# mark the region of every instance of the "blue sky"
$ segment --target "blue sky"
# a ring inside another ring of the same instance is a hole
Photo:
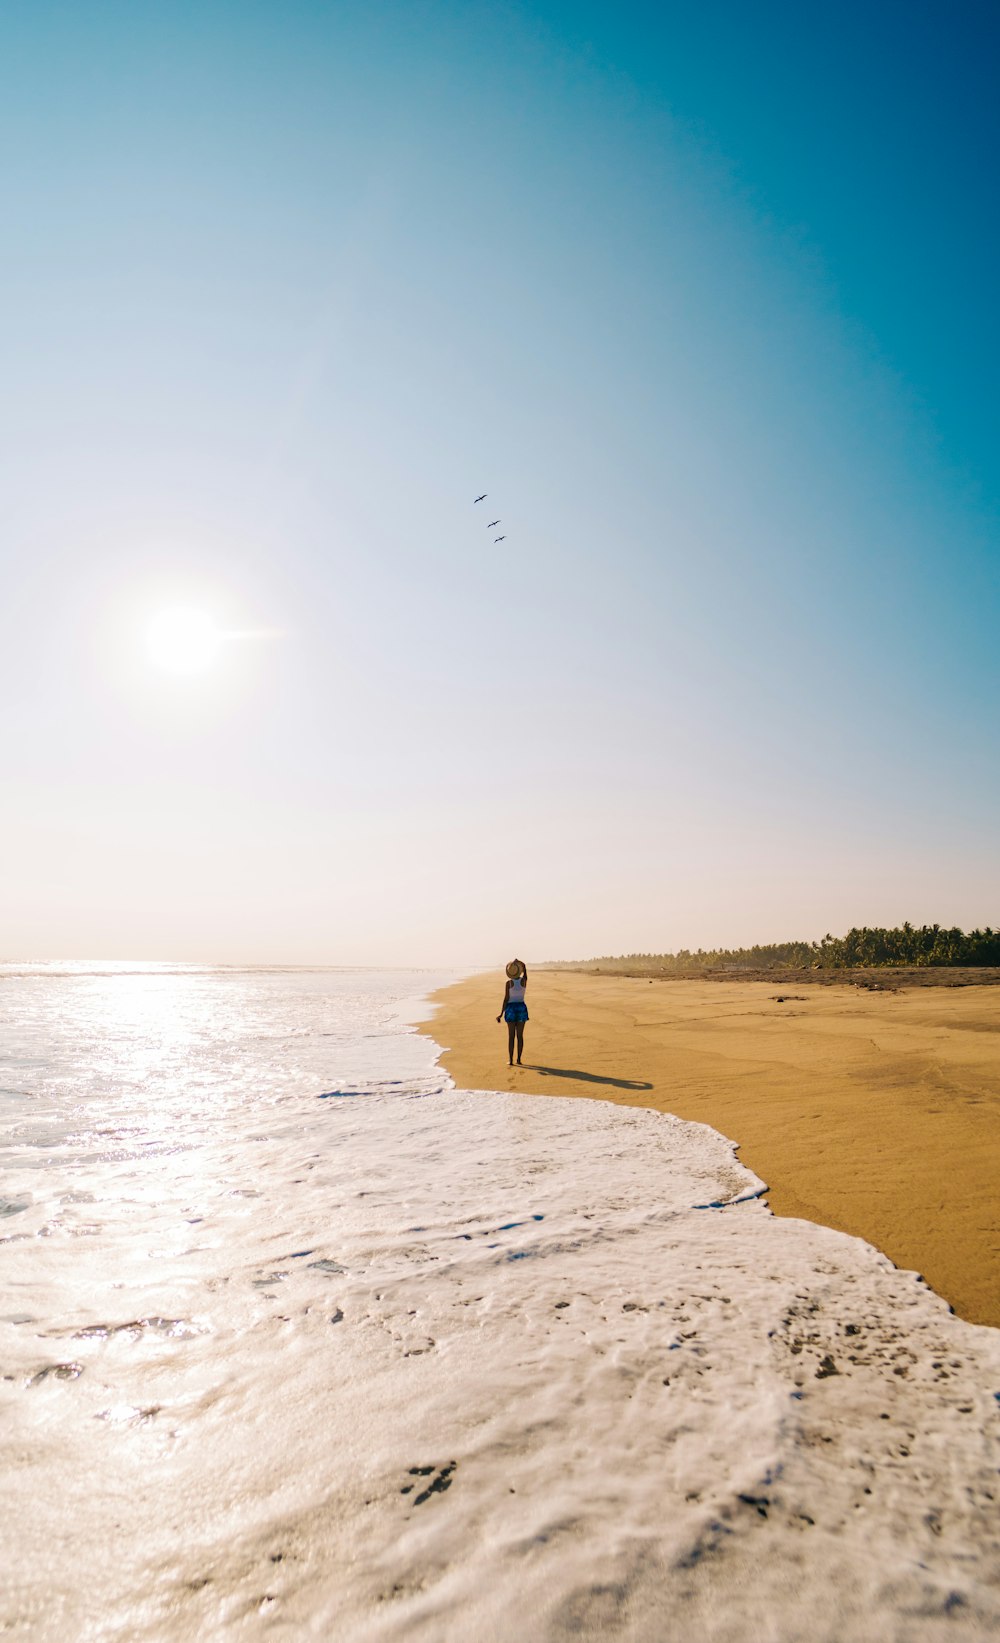
[[[769,939],[900,919],[996,923],[997,707],[997,111],[991,90],[1000,24],[985,6],[885,5],[809,15],[791,6],[238,4],[12,6],[3,17],[0,130],[6,213],[2,291],[4,670],[7,953],[347,962],[486,962],[515,946],[539,957]],[[206,674],[180,680],[151,669],[141,639],[156,610],[178,604],[206,609],[222,628],[282,634],[237,644]],[[484,489],[504,524],[497,548],[472,497]]]

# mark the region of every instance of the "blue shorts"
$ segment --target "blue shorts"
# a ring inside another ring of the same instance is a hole
[[[525,1024],[529,1019],[527,1007],[524,1002],[507,1003],[504,1009],[504,1020],[509,1024]]]

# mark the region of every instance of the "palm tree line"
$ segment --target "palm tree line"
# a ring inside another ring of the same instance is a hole
[[[1000,966],[1000,929],[984,928],[965,933],[957,927],[947,928],[937,924],[916,926],[907,922],[895,928],[853,927],[843,936],[825,935],[821,941],[792,941],[731,949],[687,950],[662,954],[639,953],[581,961],[608,969],[638,967],[678,973],[731,967],[745,969],[798,968],[832,969],[893,967],[968,966]]]

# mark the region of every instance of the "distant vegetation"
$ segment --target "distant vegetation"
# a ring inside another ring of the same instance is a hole
[[[820,942],[794,941],[735,949],[683,950],[672,954],[634,954],[586,961],[607,971],[637,969],[683,974],[727,967],[758,970],[798,968],[835,969],[881,967],[1000,966],[1000,930],[977,929],[965,934],[960,928],[946,929],[936,924],[916,927],[906,922],[900,928],[851,928],[843,938],[827,934]]]

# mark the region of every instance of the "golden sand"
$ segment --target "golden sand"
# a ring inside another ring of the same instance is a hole
[[[422,1029],[446,1047],[442,1062],[460,1088],[514,1089],[539,1095],[581,1096],[652,1107],[709,1124],[738,1143],[742,1161],[767,1183],[773,1212],[823,1223],[869,1240],[901,1267],[917,1270],[968,1321],[1000,1326],[1000,987],[973,986],[870,994],[850,986],[782,986],[760,982],[649,981],[537,970],[530,973],[523,1068],[507,1067],[507,1028],[494,1022],[503,996],[503,974],[473,977],[436,994],[437,1014]]]

